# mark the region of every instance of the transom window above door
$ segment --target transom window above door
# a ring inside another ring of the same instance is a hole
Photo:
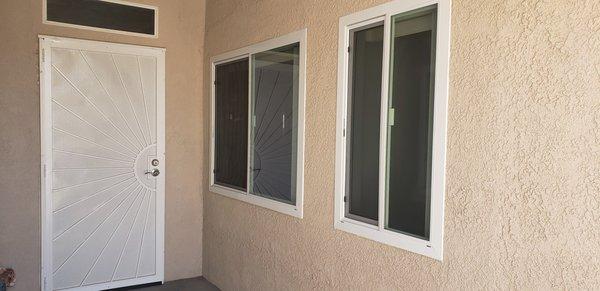
[[[450,17],[450,0],[397,0],[340,18],[339,28],[336,172],[335,228],[437,259],[442,260],[444,184]]]
[[[212,69],[211,160],[210,190],[216,193],[302,218],[303,178],[304,85],[306,46],[306,29],[293,33],[218,56],[212,59]]]

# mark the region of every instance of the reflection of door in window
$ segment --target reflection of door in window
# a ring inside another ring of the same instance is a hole
[[[298,55],[299,45],[298,43],[254,55],[253,84],[253,134],[251,138],[253,146],[252,151],[252,193],[258,195],[290,203],[295,203],[295,184],[297,120]]]

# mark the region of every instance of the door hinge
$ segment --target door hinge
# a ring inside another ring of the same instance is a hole
[[[347,48],[347,52],[350,53],[351,49],[351,48],[349,45]]]
[[[43,63],[45,63],[45,49],[42,49],[40,53],[41,53],[42,64]]]
[[[347,196],[344,196],[343,198],[343,202],[346,203],[347,203]]]

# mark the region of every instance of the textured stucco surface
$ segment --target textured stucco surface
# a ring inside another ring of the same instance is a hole
[[[201,178],[204,164],[197,162],[203,158],[202,127],[197,125],[201,123],[202,102],[204,15],[205,6],[204,1],[190,0],[181,1],[159,0],[135,1],[159,6],[159,38],[155,39],[120,35],[51,26],[42,24],[42,0],[2,0],[0,6],[0,164],[0,266],[14,267],[17,275],[17,285],[11,291],[40,290],[40,143],[38,65],[38,34],[42,34],[163,47],[167,47],[166,60],[166,147],[167,153],[165,259],[165,276],[167,280],[197,276],[202,273],[202,198],[201,191],[204,187]]]
[[[600,95],[600,2],[588,0],[535,1],[499,0],[457,0],[453,1],[449,108],[444,260],[440,262],[333,229],[337,35],[339,17],[384,1],[210,0],[207,4],[205,55],[205,76],[208,71],[208,57],[303,28],[308,28],[305,184],[304,220],[297,219],[209,192],[204,182],[204,276],[224,290],[355,289],[596,289],[600,284]],[[204,124],[208,124],[209,80],[205,79]],[[208,156],[205,134],[205,163]]]

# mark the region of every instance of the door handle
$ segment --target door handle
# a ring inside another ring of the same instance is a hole
[[[154,169],[150,171],[146,171],[145,174],[150,174],[155,177],[159,175],[160,173],[159,169]]]

